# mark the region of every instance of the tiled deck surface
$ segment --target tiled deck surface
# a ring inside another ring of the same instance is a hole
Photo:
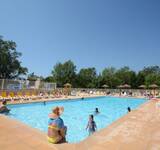
[[[65,144],[53,145],[48,143],[46,139],[46,135],[38,130],[28,127],[28,126],[0,114],[0,149],[7,150],[108,150],[160,150],[160,107],[156,108],[156,101],[149,101],[138,109],[131,112],[117,121],[112,124],[107,128],[103,129],[92,136],[81,142],[77,144]]]

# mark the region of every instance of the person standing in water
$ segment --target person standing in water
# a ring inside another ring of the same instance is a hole
[[[95,108],[95,112],[93,113],[97,114],[100,113],[98,109],[99,108]]]
[[[127,108],[128,112],[131,112],[131,108],[129,107]]]
[[[87,130],[88,128],[89,134],[90,135],[91,135],[95,132],[97,128],[96,124],[94,120],[94,116],[92,114],[91,116],[90,114],[88,123],[86,129]]]

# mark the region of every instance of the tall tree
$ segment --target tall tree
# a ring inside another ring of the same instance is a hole
[[[109,67],[111,68],[105,68],[102,72],[102,82],[103,84],[107,84],[110,88],[115,88],[119,83],[119,79],[115,76],[116,72],[116,69],[113,67]]]
[[[54,78],[52,77],[54,76],[49,76],[43,79],[45,80],[42,81],[49,82],[56,82]]]
[[[145,75],[152,74],[160,74],[160,67],[158,66],[148,66],[150,67],[145,67],[142,71]]]
[[[124,67],[120,69],[116,72],[116,76],[119,80],[121,85],[122,84],[127,84],[131,85],[132,88],[135,88],[136,86],[136,73],[133,71],[129,69],[131,68],[127,67]]]
[[[148,66],[150,67],[145,67],[143,70],[139,71],[138,75],[137,76],[137,82],[138,82],[137,84],[141,85],[139,84],[138,80],[139,81],[147,86],[152,85],[150,84],[155,84],[160,85],[160,67],[158,66]]]
[[[17,52],[16,47],[16,43],[12,41],[7,41],[2,39],[4,38],[0,37],[0,76],[1,80],[3,78],[11,79],[9,78],[15,78],[19,76],[19,75],[23,75],[27,73],[27,68],[21,66],[21,62],[19,60],[20,55],[21,57],[21,53]]]
[[[97,88],[102,88],[102,85],[104,85],[103,79],[101,74],[100,72],[96,79],[95,86]]]
[[[43,77],[41,76],[35,75],[34,71],[33,73],[31,73],[29,74],[27,79],[31,81],[36,81],[38,79],[43,80]]]
[[[82,68],[78,74],[78,83],[79,87],[88,88],[95,88],[96,86],[96,82],[97,76],[96,69],[94,68],[83,68],[83,70]]]
[[[139,71],[137,75],[136,84],[137,87],[141,86],[139,85],[144,85],[145,83],[145,76],[143,72],[141,71]]]
[[[72,61],[70,60],[66,61],[66,62],[62,64],[63,63],[57,63],[54,67],[53,71],[52,72],[53,78],[58,82],[56,83],[60,86],[62,86],[66,83],[68,83],[72,84],[73,87],[75,85],[76,71],[76,67]]]

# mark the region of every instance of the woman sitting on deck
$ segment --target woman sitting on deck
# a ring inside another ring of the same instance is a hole
[[[60,117],[61,114],[63,113],[64,109],[63,107],[57,107],[53,109],[51,114],[49,114],[48,130],[48,140],[49,142],[54,144],[66,142],[66,137],[65,139],[67,129],[65,125],[64,127],[64,123],[63,121]]]
[[[7,101],[5,100],[3,100],[1,105],[0,108],[0,113],[9,113],[10,112],[10,108],[9,110],[6,105],[7,105]]]

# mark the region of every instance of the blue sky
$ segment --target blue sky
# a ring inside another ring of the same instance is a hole
[[[83,67],[95,67],[99,73],[103,68],[112,66],[118,68],[125,66],[127,66],[136,71],[141,69],[145,66],[154,65],[160,65],[160,0],[12,0],[0,0],[0,34],[6,39],[15,41],[17,44],[17,50],[23,53],[21,58],[22,64],[28,68],[30,72],[35,72],[36,74],[45,76],[50,75],[53,66],[58,62],[63,62],[70,59],[76,64],[78,70]]]

